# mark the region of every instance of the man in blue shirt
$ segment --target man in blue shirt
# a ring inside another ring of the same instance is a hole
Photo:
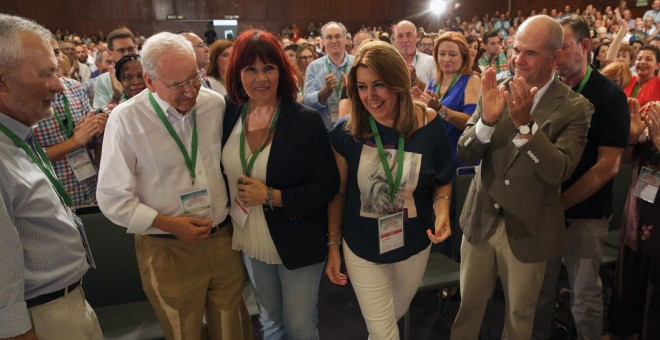
[[[320,112],[325,124],[328,129],[332,127],[333,123],[337,121],[339,113],[339,104],[341,88],[346,86],[345,81],[345,75],[349,72],[355,56],[350,55],[345,51],[346,35],[346,28],[340,23],[332,21],[325,24],[321,29],[321,35],[325,49],[326,56],[316,60],[309,65],[306,72],[303,94],[305,104]]]
[[[0,45],[4,47],[0,59],[0,160],[0,176],[2,183],[0,190],[0,291],[0,338],[25,339],[45,338],[87,340],[103,340],[96,315],[84,298],[80,285],[82,277],[93,263],[82,225],[69,207],[73,202],[62,185],[57,179],[44,151],[35,141],[32,127],[41,120],[53,115],[52,104],[57,93],[64,90],[56,74],[57,62],[49,41],[52,37],[51,33],[40,25],[19,17],[0,14]]]
[[[644,19],[649,16],[653,18],[655,23],[656,23],[660,22],[660,0],[655,0],[652,5],[652,9],[645,12],[643,16]]]

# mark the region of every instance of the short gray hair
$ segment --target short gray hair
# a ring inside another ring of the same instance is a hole
[[[50,39],[54,37],[51,32],[42,26],[26,18],[4,14],[0,14],[0,47],[0,65],[6,67],[11,70],[16,68],[20,60],[24,58],[26,51],[22,46],[20,37],[20,33],[31,33],[43,39],[46,44],[50,45]]]
[[[321,31],[321,35],[323,38],[324,33],[328,28],[332,26],[336,26],[340,28],[343,32],[343,33],[346,38],[348,32],[346,28],[342,23],[333,21],[329,21],[324,25],[322,26]]]
[[[102,61],[102,57],[103,53],[109,52],[111,51],[107,48],[104,47],[97,50],[95,58],[95,62],[99,65]]]
[[[158,78],[156,71],[156,67],[160,59],[164,56],[169,54],[183,56],[189,55],[195,58],[195,54],[192,43],[183,36],[169,32],[161,32],[150,37],[146,40],[140,53],[143,71],[154,78]]]

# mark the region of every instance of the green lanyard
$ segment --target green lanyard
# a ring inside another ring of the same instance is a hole
[[[441,83],[439,83],[435,91],[436,95],[438,95],[439,99],[438,101],[441,103],[441,102],[449,91],[455,84],[460,77],[461,73],[457,73],[452,80],[450,84],[445,92],[442,96],[440,96],[439,91],[440,91]]]
[[[67,206],[73,206],[73,201],[60,181],[58,180],[45,152],[41,147],[38,142],[32,144],[39,155],[38,157],[26,142],[26,141],[20,138],[3,124],[0,122],[0,130],[12,140],[16,146],[22,148],[30,157],[39,168],[46,176],[59,195]]]
[[[344,79],[340,77],[340,79],[338,79],[338,83],[335,89],[335,93],[339,96],[341,89],[342,84]],[[346,52],[345,53],[345,63],[341,73],[344,74],[346,73],[348,65],[348,56]],[[332,73],[332,67],[330,62],[329,55],[325,60],[327,68],[329,74]]]
[[[380,159],[385,173],[390,191],[389,196],[390,202],[393,203],[401,182],[403,169],[404,149],[404,136],[399,134],[397,152],[397,171],[396,180],[393,181],[391,170],[387,161],[381,138],[374,119],[370,114],[369,119],[370,126],[376,142]]]
[[[280,110],[280,105],[277,106],[271,125],[269,129],[268,135],[264,142],[252,155],[248,161],[246,160],[245,149],[245,145],[247,141],[245,134],[247,113],[248,109],[248,104],[243,104],[241,112],[241,121],[242,127],[240,133],[240,138],[239,151],[242,168],[245,175],[249,177],[255,161],[260,153],[265,147],[268,141],[274,132],[275,128],[278,118]]]
[[[591,68],[588,64],[587,68],[586,73],[581,82],[576,92],[580,94],[583,90],[590,77],[591,73]]]
[[[196,108],[192,111],[193,123],[192,140],[191,151],[191,155],[189,156],[186,149],[178,135],[171,124],[167,119],[162,109],[153,96],[154,95],[149,91],[149,98],[150,102],[160,119],[179,148],[183,156],[190,175],[192,179],[192,185],[195,186],[196,174],[195,170],[197,157],[198,141],[196,117]]]
[[[638,80],[635,85],[633,90],[632,97],[635,98],[637,97],[639,90],[640,92],[641,87]]]
[[[54,116],[60,127],[60,128],[68,138],[72,137],[74,133],[74,120],[70,108],[68,100],[65,93],[62,93],[63,97],[63,103],[65,114],[67,121],[66,126],[57,113],[54,113]]]

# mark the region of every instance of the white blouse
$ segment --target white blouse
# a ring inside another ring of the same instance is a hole
[[[269,264],[281,264],[282,262],[270,234],[263,210],[263,205],[249,207],[250,212],[243,228],[235,221],[233,221],[234,228],[232,240],[232,249],[241,251],[248,256]],[[230,201],[233,202],[238,195],[238,191],[237,184],[240,176],[243,172],[241,164],[239,149],[241,125],[241,121],[239,118],[232,131],[222,152],[222,163],[228,179],[230,194]],[[260,153],[257,158],[252,169],[251,177],[265,183],[266,177],[267,164],[270,152],[271,142]],[[245,145],[246,157],[249,161],[252,153],[248,145]]]

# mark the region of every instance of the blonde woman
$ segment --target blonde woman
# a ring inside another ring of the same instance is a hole
[[[449,220],[449,205],[454,167],[443,122],[434,111],[421,104],[414,104],[409,91],[410,78],[407,66],[399,52],[390,44],[380,41],[374,41],[362,46],[348,75],[347,90],[352,107],[349,118],[332,129],[329,134],[341,179],[339,192],[328,208],[328,256],[326,274],[334,284],[345,285],[348,276],[340,272],[339,246],[343,239],[343,250],[346,266],[371,338],[376,339],[398,339],[397,321],[405,314],[423,276],[432,243],[443,242],[450,235]]]
[[[435,79],[430,80],[424,92],[415,87],[412,92],[414,99],[424,102],[431,108],[437,111],[439,115],[444,121],[448,135],[453,159],[459,166],[463,164],[458,161],[456,154],[457,142],[474,110],[481,90],[481,82],[479,77],[472,71],[470,63],[470,47],[462,34],[455,32],[446,32],[439,36],[436,40],[433,52],[436,68],[436,75]]]

